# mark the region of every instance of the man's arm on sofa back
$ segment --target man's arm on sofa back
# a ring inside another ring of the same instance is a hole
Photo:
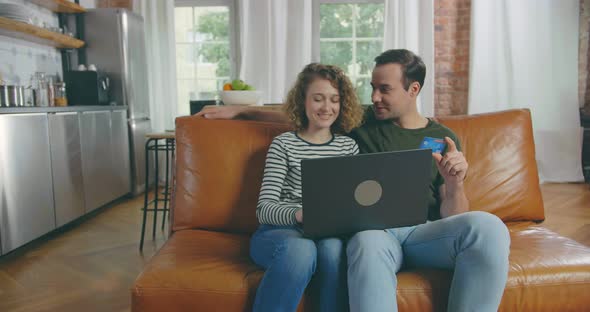
[[[259,121],[264,121],[282,123],[289,123],[290,121],[282,109],[282,106],[263,107],[245,106],[240,106],[235,105],[231,106],[206,106],[195,116],[201,116],[208,119],[241,119]]]

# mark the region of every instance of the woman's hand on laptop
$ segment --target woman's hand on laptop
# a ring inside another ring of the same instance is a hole
[[[298,209],[300,210],[296,211],[295,216],[297,222],[299,223],[303,223],[303,214],[302,209]]]
[[[468,164],[462,152],[459,152],[454,141],[448,137],[444,137],[448,147],[446,154],[443,156],[438,153],[433,153],[434,158],[439,172],[443,177],[447,186],[456,186],[463,183],[468,169]]]

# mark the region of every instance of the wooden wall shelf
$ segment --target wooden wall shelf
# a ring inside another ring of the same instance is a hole
[[[47,45],[53,46],[57,48],[79,48],[84,46],[84,42],[75,38],[59,33],[51,31],[32,25],[25,23],[2,17],[0,17],[0,35],[12,37]]]
[[[82,13],[86,12],[86,9],[79,5],[71,1],[65,0],[28,0],[31,2],[57,13]]]

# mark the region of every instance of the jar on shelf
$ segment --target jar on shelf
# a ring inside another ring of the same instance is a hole
[[[66,87],[66,83],[64,82],[58,82],[54,84],[54,105],[57,106],[67,106]]]
[[[44,72],[36,72],[31,78],[31,85],[33,93],[33,105],[38,106],[45,107],[50,105],[48,97],[48,93],[47,82],[46,76]]]

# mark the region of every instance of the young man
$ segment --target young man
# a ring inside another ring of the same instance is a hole
[[[347,242],[348,282],[350,311],[397,311],[396,292],[397,283],[396,274],[402,266],[409,268],[433,268],[454,270],[447,308],[448,311],[497,311],[504,289],[508,273],[509,233],[503,222],[494,215],[484,212],[469,212],[469,205],[462,186],[469,165],[462,153],[456,136],[451,130],[436,122],[421,116],[417,109],[417,97],[424,83],[426,68],[420,57],[407,50],[387,50],[377,57],[371,80],[373,106],[366,111],[364,124],[351,132],[350,136],[356,140],[362,153],[392,151],[418,148],[424,137],[444,138],[447,144],[445,155],[433,154],[433,174],[429,194],[429,222],[415,226],[391,229],[380,231],[375,230],[358,232]],[[207,118],[240,118],[277,121],[287,121],[283,113],[240,107],[211,107],[198,114]]]

